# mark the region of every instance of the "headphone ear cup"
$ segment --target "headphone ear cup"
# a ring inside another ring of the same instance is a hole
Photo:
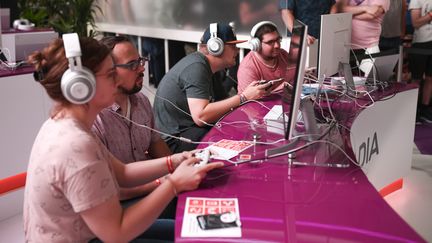
[[[210,54],[214,56],[220,56],[223,52],[224,48],[224,44],[222,40],[221,39],[217,37],[212,37],[214,38],[210,38],[207,42],[207,49]]]
[[[96,81],[95,77],[92,72],[84,67],[79,70],[74,70],[68,69],[63,75],[61,81],[61,89],[64,96],[68,101],[74,104],[82,104],[86,103],[91,100],[94,96],[96,88]]]
[[[260,38],[255,38],[257,37],[253,38],[249,41],[249,42],[251,50],[257,52],[255,51],[259,51],[261,47],[261,43],[259,39]]]
[[[18,30],[22,30],[26,31],[33,30],[35,26],[35,24],[33,23],[28,23],[30,24],[25,24],[21,25],[23,24],[18,25],[18,29],[17,27]]]
[[[22,30],[26,31],[34,29],[35,25],[35,24],[30,22],[29,20],[25,19],[18,19],[13,22],[13,26],[15,29]]]

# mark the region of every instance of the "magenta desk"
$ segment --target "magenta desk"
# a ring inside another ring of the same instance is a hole
[[[33,66],[26,65],[15,69],[10,69],[0,70],[0,78],[5,77],[20,75],[32,73],[34,72],[34,70]],[[32,82],[35,82],[33,79]]]
[[[288,166],[288,158],[285,156],[266,160],[260,163],[230,166],[210,172],[197,190],[180,194],[178,198],[176,221],[176,242],[425,242],[422,238],[387,204],[368,180],[362,169],[354,165],[347,168],[333,168],[302,166]],[[242,229],[242,238],[180,238],[186,197],[238,198]],[[257,103],[249,103],[238,108],[223,118],[224,124],[219,128],[214,128],[205,136],[204,141],[218,141],[222,139],[251,140],[254,134],[261,133],[260,141],[276,141],[283,135],[268,133],[260,124],[267,110]],[[322,144],[298,153],[296,160],[318,161],[322,162],[336,160],[343,162],[344,157],[329,146]],[[257,154],[270,146],[266,145],[258,145],[250,149]],[[277,104],[278,100],[268,100],[264,102],[268,107]],[[247,121],[247,123],[226,124],[235,121]]]

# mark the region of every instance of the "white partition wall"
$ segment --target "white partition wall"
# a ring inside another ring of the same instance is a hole
[[[30,152],[35,138],[42,124],[48,118],[51,102],[41,85],[34,81],[32,73],[5,77],[0,78],[1,87],[0,92],[0,104],[2,104],[2,113],[0,121],[0,179],[5,178],[25,172],[27,168]],[[23,202],[23,189],[0,195],[0,221],[22,212]]]
[[[379,190],[393,182],[407,175],[411,169],[415,124],[415,117],[417,101],[418,89],[412,89],[395,94],[391,99],[376,102],[372,107],[364,109],[353,122],[351,129],[351,143],[358,162],[374,187]]]

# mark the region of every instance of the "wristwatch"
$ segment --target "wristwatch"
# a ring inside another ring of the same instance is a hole
[[[246,96],[242,93],[240,95],[239,93],[240,99],[240,105],[246,102],[247,100]]]

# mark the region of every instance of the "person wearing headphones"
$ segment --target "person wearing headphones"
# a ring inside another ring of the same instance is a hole
[[[277,28],[276,24],[270,21],[263,21],[256,24],[251,31],[251,40],[249,41],[251,50],[240,63],[237,75],[238,79],[238,92],[241,93],[252,83],[261,81],[276,80],[283,78],[281,81],[271,85],[272,86],[268,89],[273,92],[278,92],[282,90],[285,84],[291,80],[290,76],[289,57],[288,52],[281,48],[281,42],[282,38]],[[295,67],[295,62],[291,66]]]
[[[29,56],[29,62],[35,66],[35,78],[43,87],[55,104],[51,115],[42,126],[34,142],[28,165],[23,212],[25,238],[27,242],[86,242],[93,241],[128,242],[138,237],[145,238],[174,240],[174,228],[152,236],[152,224],[168,203],[180,192],[197,188],[200,182],[210,170],[223,166],[223,163],[211,163],[198,167],[194,166],[198,159],[192,158],[192,154],[187,152],[144,162],[138,162],[126,165],[113,156],[92,132],[91,128],[99,111],[113,104],[119,87],[123,84],[116,79],[116,71],[109,49],[90,38],[78,38],[77,33],[63,35],[63,39],[56,39],[48,47]],[[131,187],[152,181],[168,172],[172,173],[167,180],[144,199],[133,206],[123,210],[119,202],[119,187]]]
[[[152,108],[150,102],[146,96],[140,91],[143,86],[143,79],[144,65],[147,59],[144,57],[140,57],[137,49],[128,37],[124,36],[106,36],[99,41],[111,50],[114,61],[116,70],[117,79],[122,81],[113,105],[102,110],[98,115],[92,129],[102,142],[114,156],[123,162],[128,163],[162,157],[171,155],[171,151],[159,134],[149,129],[155,129],[154,118]],[[165,179],[163,177],[147,184],[133,188],[121,188],[120,198],[123,200],[130,199],[145,195],[156,188]],[[149,128],[141,127],[130,122],[133,121]],[[172,212],[176,211],[174,206]],[[172,217],[176,214],[171,213]]]
[[[257,82],[253,83],[240,94],[220,101],[214,102],[215,93],[214,95],[213,83],[215,78],[214,74],[219,71],[223,70],[236,64],[236,58],[239,52],[236,44],[246,41],[237,40],[232,27],[227,24],[217,23],[213,23],[205,31],[201,39],[200,51],[190,54],[182,59],[164,76],[159,85],[157,91],[154,104],[154,110],[156,117],[156,126],[162,131],[171,136],[165,135],[163,137],[172,151],[177,152],[194,149],[197,145],[191,142],[198,142],[208,131],[210,127],[209,124],[215,122],[233,108],[237,107],[247,100],[254,99],[258,99],[268,94],[266,89],[268,85],[256,85]],[[183,140],[193,140],[183,142]]]

